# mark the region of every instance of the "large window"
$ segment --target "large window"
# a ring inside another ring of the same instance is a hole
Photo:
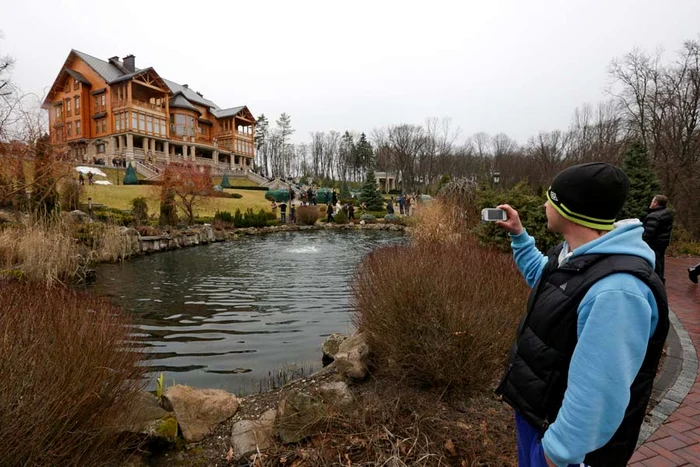
[[[96,121],[96,133],[99,134],[106,133],[107,130],[106,125],[106,118],[101,118],[97,120]]]
[[[62,107],[61,105],[57,105],[55,108],[55,116],[56,120],[60,120],[62,117]]]
[[[179,114],[171,115],[171,122],[174,126],[174,134],[177,136],[195,136],[195,126],[194,117],[187,115]]]
[[[69,137],[73,136],[72,135],[72,122],[68,122],[66,126],[66,135]]]
[[[66,115],[69,116],[71,116],[72,112],[71,99],[69,98],[65,100],[66,111]]]
[[[105,93],[102,93],[94,97],[94,113],[98,113],[103,112],[106,110],[106,97]]]
[[[80,110],[80,98],[81,97],[77,96],[74,98],[75,102],[75,110],[76,114],[78,114]]]
[[[79,81],[76,79],[73,80],[73,84],[74,90],[80,89],[79,88]]]
[[[79,120],[78,119],[75,123],[75,132],[76,136],[80,136],[81,134],[81,121]]]

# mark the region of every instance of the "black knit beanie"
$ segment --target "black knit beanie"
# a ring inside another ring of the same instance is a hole
[[[569,167],[558,174],[553,181],[547,193],[548,200],[558,213],[570,221],[583,226],[598,230],[612,230],[615,219],[621,210],[627,197],[630,183],[628,178],[621,169],[610,164],[599,162],[594,162]]]

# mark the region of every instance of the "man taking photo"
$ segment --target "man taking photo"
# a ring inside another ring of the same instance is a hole
[[[621,169],[605,163],[590,163],[570,167],[557,175],[547,193],[546,212],[548,229],[563,235],[565,241],[544,255],[535,246],[535,240],[525,231],[515,209],[508,205],[498,206],[507,212],[507,220],[497,223],[510,233],[515,262],[532,290],[525,316],[520,324],[506,371],[496,392],[515,409],[519,467],[580,465],[599,466],[625,466],[635,448],[669,325],[667,300],[663,283],[654,272],[655,254],[642,239],[643,227],[639,220],[615,221],[628,195],[629,181]]]

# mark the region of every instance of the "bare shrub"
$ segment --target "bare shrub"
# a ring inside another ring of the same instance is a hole
[[[304,225],[314,225],[319,217],[319,210],[318,206],[299,206],[296,211],[296,223]]]
[[[440,386],[469,391],[482,391],[492,384],[502,369],[527,297],[528,289],[514,265],[511,256],[477,246],[473,239],[441,243],[418,242],[408,246],[395,246],[376,250],[368,255],[359,267],[354,280],[352,301],[355,309],[354,321],[359,331],[366,333],[368,342],[378,366],[406,380],[430,386]]]
[[[0,285],[0,324],[4,337],[0,337],[0,437],[0,465],[9,466],[39,465],[46,466],[71,465],[98,465],[115,464],[127,441],[117,436],[117,428],[129,425],[133,398],[141,388],[144,367],[140,366],[141,348],[129,340],[128,317],[105,301],[64,287],[14,281],[2,281]]]
[[[70,211],[77,210],[79,206],[79,202],[82,191],[82,186],[75,180],[68,178],[59,183],[59,198],[62,211]]]

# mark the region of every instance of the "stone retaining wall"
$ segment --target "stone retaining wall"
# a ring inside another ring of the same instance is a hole
[[[317,230],[371,230],[404,231],[406,226],[396,224],[329,224],[319,224],[312,226],[284,225],[256,228],[242,228],[221,230],[213,229],[211,225],[204,225],[157,236],[141,236],[134,228],[123,228],[124,235],[129,237],[128,248],[124,256],[128,257],[170,250],[222,241],[234,240],[242,236],[259,235],[280,232]]]

